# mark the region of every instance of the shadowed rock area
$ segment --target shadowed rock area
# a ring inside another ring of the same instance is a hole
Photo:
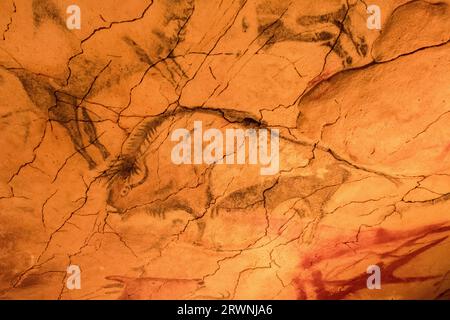
[[[0,119],[2,161],[0,165],[0,299],[450,299],[450,117],[450,1],[382,0],[380,30],[368,28],[367,2],[354,0],[312,1],[246,0],[138,0],[76,1],[81,11],[80,29],[69,29],[67,7],[73,3],[63,0],[5,0],[0,3]],[[376,265],[381,273],[381,289],[368,289],[368,267]],[[69,265],[79,269],[80,286],[75,288]],[[277,169],[271,174],[261,174],[270,164]],[[242,140],[227,137],[229,133],[242,133]],[[262,162],[264,147],[271,164]],[[184,163],[173,161],[178,155]]]

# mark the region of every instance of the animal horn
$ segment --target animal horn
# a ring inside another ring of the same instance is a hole
[[[148,176],[148,168],[145,162],[146,161],[143,161],[144,173],[143,177],[138,181],[129,185],[131,187],[129,188],[134,188],[142,184],[147,180]]]

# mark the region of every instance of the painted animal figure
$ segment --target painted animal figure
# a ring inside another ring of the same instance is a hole
[[[329,165],[321,170],[325,172],[322,178],[310,176],[289,176],[285,175],[261,176],[259,165],[219,164],[199,164],[177,165],[172,162],[171,152],[175,144],[169,140],[171,132],[180,127],[193,131],[195,121],[200,120],[209,127],[224,130],[228,128],[252,128],[266,126],[244,113],[234,112],[225,115],[222,111],[180,109],[162,116],[146,119],[137,126],[124,144],[121,153],[104,173],[104,178],[108,181],[107,190],[107,203],[111,212],[120,213],[124,218],[142,212],[163,218],[169,213],[180,210],[191,215],[198,227],[197,243],[201,241],[205,228],[205,218],[210,215],[216,217],[225,210],[243,212],[255,205],[264,205],[269,211],[274,209],[281,203],[290,199],[297,199],[310,208],[307,214],[320,215],[322,203],[329,198],[345,180],[347,176],[346,170],[337,165]],[[284,165],[282,160],[280,170],[290,171],[305,165],[305,161],[299,154],[310,154],[310,147],[281,137],[280,154],[298,153],[298,162]]]
[[[368,47],[364,35],[355,35],[352,21],[349,13],[353,6],[348,6],[344,4],[334,11],[317,15],[312,15],[296,16],[295,25],[287,23],[282,16],[286,9],[283,7],[287,4],[281,1],[278,8],[276,2],[262,5],[257,8],[258,20],[259,25],[258,30],[265,40],[265,47],[269,48],[278,43],[286,41],[293,41],[319,43],[328,47],[342,59],[343,66],[347,67],[353,64],[353,57],[351,51],[344,38],[348,39],[356,52],[360,56],[365,57],[368,52]],[[338,30],[333,32],[333,27]]]
[[[37,75],[23,69],[12,69],[9,71],[15,74],[22,84],[26,93],[37,108],[43,113],[48,112],[49,120],[56,122],[63,126],[66,130],[77,152],[79,152],[86,161],[91,169],[96,168],[96,163],[93,158],[85,148],[90,144],[94,145],[99,151],[104,159],[108,158],[110,154],[105,146],[101,143],[95,126],[86,108],[80,105],[80,99],[58,90],[58,86],[52,83],[48,77]]]
[[[173,56],[173,52],[177,45],[184,40],[184,31],[185,25],[194,11],[194,1],[164,1],[150,2],[142,13],[142,19],[136,19],[136,24],[131,19],[127,26],[135,26],[140,29],[139,21],[144,20],[161,22],[149,30],[149,34],[146,42],[133,40],[129,34],[120,34],[118,42],[123,42],[134,54],[136,59],[129,61],[121,62],[109,60],[109,63],[98,60],[87,51],[71,57],[68,64],[71,72],[68,79],[63,81],[56,78],[35,73],[22,66],[4,69],[16,76],[20,81],[25,91],[39,112],[46,115],[50,121],[58,123],[65,128],[76,151],[84,158],[90,169],[95,168],[98,161],[95,156],[89,153],[86,146],[93,145],[98,149],[103,159],[108,158],[110,154],[105,145],[101,142],[95,125],[90,113],[83,103],[88,93],[111,89],[112,85],[124,78],[122,70],[130,70],[135,73],[154,68],[160,75],[162,80],[169,82],[175,89],[186,77],[184,71]],[[75,47],[79,46],[79,39],[66,26],[66,14],[54,0],[34,0],[29,3],[32,13],[32,21],[36,34],[50,25],[57,27],[64,39]],[[109,71],[102,74],[106,79],[102,85],[93,86],[99,74],[100,69]],[[89,39],[89,43],[101,40],[102,33]],[[14,59],[6,64],[18,65],[18,61]],[[111,52],[114,48],[108,48],[104,55]],[[66,72],[67,67],[64,63],[62,71]],[[116,76],[115,72],[119,72],[120,76]],[[96,54],[101,56],[102,52]]]

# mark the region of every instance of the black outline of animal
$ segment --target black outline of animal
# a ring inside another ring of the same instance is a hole
[[[252,185],[236,190],[231,191],[222,197],[214,198],[211,189],[211,175],[214,165],[207,166],[203,189],[195,190],[196,194],[201,193],[205,197],[197,197],[194,201],[191,196],[187,199],[176,195],[172,198],[153,200],[148,204],[130,204],[125,208],[118,207],[114,197],[126,197],[131,190],[141,185],[150,178],[149,169],[146,164],[146,154],[153,142],[153,139],[159,131],[159,127],[169,120],[173,121],[174,117],[190,115],[197,113],[204,113],[213,114],[226,119],[231,123],[235,123],[247,128],[267,128],[266,124],[258,121],[249,114],[245,112],[229,110],[229,111],[205,109],[200,108],[192,109],[179,106],[173,110],[155,117],[150,117],[138,124],[123,144],[121,154],[117,156],[103,173],[102,177],[107,183],[107,205],[112,208],[111,212],[126,214],[130,210],[140,207],[148,214],[165,219],[167,212],[174,210],[182,210],[190,214],[198,224],[198,235],[196,243],[201,241],[205,228],[205,223],[201,220],[209,211],[212,217],[217,217],[222,209],[252,209],[252,205],[263,202],[268,205],[269,210],[273,210],[276,206],[285,201],[298,198],[306,204],[310,212],[314,211],[307,200],[315,193],[311,180],[303,176],[282,177],[278,178],[270,176],[264,179],[262,183]],[[326,184],[318,186],[318,188],[331,188],[330,194],[342,183],[347,179],[346,170],[342,169],[341,179],[334,184]],[[310,187],[312,194],[305,194],[306,190],[298,190],[294,188],[295,181],[300,184],[305,183]],[[283,195],[269,194],[268,198],[263,200],[265,191],[273,192],[274,190],[283,191]],[[285,140],[302,145],[304,143],[285,138]],[[198,206],[202,210],[196,210],[194,206]],[[145,193],[151,190],[140,190]],[[320,215],[321,211],[314,214]],[[320,180],[314,177],[315,181]]]
[[[343,46],[341,36],[345,35],[351,42],[359,55],[365,57],[368,52],[368,46],[364,36],[356,38],[351,30],[351,20],[348,13],[352,7],[344,4],[336,11],[319,15],[301,16],[295,20],[301,26],[307,27],[321,25],[334,25],[339,29],[339,33],[335,34],[328,31],[308,31],[299,33],[286,27],[281,18],[274,22],[270,21],[265,24],[260,24],[258,28],[260,33],[265,33],[269,39],[264,45],[269,47],[279,42],[286,41],[315,42],[323,42],[323,45],[328,47],[341,58],[344,67],[352,65],[353,59]]]

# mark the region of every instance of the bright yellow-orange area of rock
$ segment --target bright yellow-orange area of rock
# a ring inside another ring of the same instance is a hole
[[[450,1],[364,0],[295,1],[269,0],[106,0],[5,0],[0,2],[0,289],[0,299],[450,299]],[[265,149],[276,171],[261,174],[269,165],[258,152]],[[226,132],[242,133],[244,138],[231,141]],[[226,146],[232,141],[236,148],[227,153]]]

